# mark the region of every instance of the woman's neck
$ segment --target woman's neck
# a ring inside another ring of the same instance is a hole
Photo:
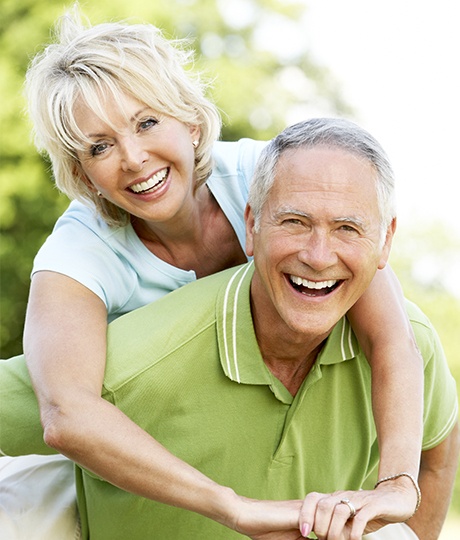
[[[213,198],[206,186],[201,186],[197,191],[190,203],[177,214],[167,221],[160,222],[148,221],[132,217],[131,222],[136,233],[144,244],[148,246],[162,245],[165,248],[174,251],[182,244],[192,244],[199,243],[203,235],[203,231],[206,227],[209,219],[209,215],[213,210]]]
[[[235,265],[245,262],[246,258],[233,228],[215,199],[206,186],[202,186],[198,189],[194,199],[196,203],[189,206],[181,216],[177,216],[169,222],[157,223],[133,219],[132,223],[135,231],[145,246],[155,255],[166,262],[184,270],[194,270],[199,278]]]

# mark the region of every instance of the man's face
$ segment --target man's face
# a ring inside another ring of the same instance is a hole
[[[376,187],[376,172],[370,163],[340,149],[320,146],[311,149],[296,149],[285,151],[278,162],[274,184],[261,215],[259,232],[255,232],[252,210],[247,208],[247,253],[254,256],[256,269],[251,290],[254,315],[256,323],[277,329],[294,338],[326,336],[339,319],[348,311],[368,286],[378,268],[383,268],[387,260],[395,223],[390,227],[383,248],[381,239],[380,220]]]

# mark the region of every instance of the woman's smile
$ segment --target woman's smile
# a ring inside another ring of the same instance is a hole
[[[137,194],[141,194],[150,193],[157,190],[161,185],[163,185],[168,174],[170,169],[167,167],[154,174],[146,180],[135,183],[127,188],[131,191]]]

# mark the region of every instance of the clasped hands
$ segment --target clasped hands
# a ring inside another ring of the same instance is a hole
[[[374,490],[340,491],[328,494],[315,492],[309,493],[304,500],[280,501],[261,501],[239,497],[241,504],[238,516],[232,528],[254,540],[301,540],[305,538],[317,538],[321,540],[360,540],[363,534],[371,533],[390,523],[404,522],[412,515],[416,500],[410,486],[399,483],[383,484]]]

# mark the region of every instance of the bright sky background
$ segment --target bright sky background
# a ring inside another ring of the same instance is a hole
[[[358,112],[358,122],[377,137],[389,154],[397,176],[400,226],[415,222],[442,221],[460,237],[460,168],[457,160],[460,155],[460,9],[457,0],[305,0],[308,10],[306,20],[303,24],[305,39],[318,60],[327,65],[341,82],[345,96]]]

